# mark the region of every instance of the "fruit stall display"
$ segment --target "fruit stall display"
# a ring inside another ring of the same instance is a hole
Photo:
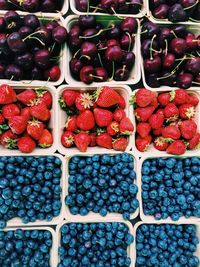
[[[62,267],[79,266],[98,267],[200,267],[200,132],[199,123],[200,73],[199,0],[168,1],[162,0],[58,0],[0,0],[0,266]]]

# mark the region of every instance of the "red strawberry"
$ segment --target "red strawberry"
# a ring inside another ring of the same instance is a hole
[[[152,137],[150,135],[146,136],[145,138],[143,138],[139,136],[137,137],[135,141],[137,149],[141,152],[143,152],[147,150],[152,140]]]
[[[194,106],[197,106],[199,102],[199,98],[194,94],[188,94],[187,101],[186,103],[190,104]]]
[[[91,133],[90,135],[89,133],[90,138],[90,142],[89,146],[91,147],[95,147],[96,145],[96,137],[95,133]]]
[[[4,123],[5,120],[2,114],[0,112],[0,125]]]
[[[128,145],[128,141],[127,138],[121,137],[117,139],[113,142],[113,149],[117,151],[125,151]]]
[[[41,122],[37,120],[31,120],[33,121],[28,121],[27,132],[33,139],[38,140],[39,140],[42,134],[44,129],[45,129],[45,127],[44,123]]]
[[[27,118],[23,116],[19,115],[21,116],[17,115],[19,116],[14,116],[9,119],[9,126],[12,131],[14,134],[18,134],[18,135],[23,133],[26,129],[27,125]]]
[[[164,116],[172,121],[176,120],[177,119],[179,115],[179,111],[175,104],[174,103],[170,103],[166,105],[164,109]]]
[[[9,149],[13,149],[17,148],[17,141],[18,137],[10,130],[9,130],[5,132],[1,135],[1,137],[0,141],[2,146]]]
[[[125,109],[126,105],[126,104],[125,100],[123,96],[119,95],[120,99],[118,103],[119,108],[124,109]]]
[[[19,150],[23,153],[30,153],[36,148],[36,144],[33,139],[27,136],[23,136],[25,137],[22,137],[18,140],[17,145]]]
[[[39,120],[43,121],[47,121],[50,120],[51,114],[49,110],[46,105],[42,102],[40,103],[39,103],[35,105],[30,107],[30,112],[31,116],[32,116],[38,119]]]
[[[200,141],[200,133],[196,133],[193,137],[193,138],[188,141],[189,145],[189,147],[188,145],[189,149],[193,149],[196,148],[196,145],[197,147]]]
[[[158,136],[162,135],[162,129],[164,128],[160,127],[162,128],[156,129],[153,130],[153,134],[156,136]]]
[[[113,89],[108,86],[104,86],[97,90],[96,90],[95,94],[96,100],[97,105],[101,107],[110,107],[116,104],[120,104],[120,101],[124,106],[123,100],[117,92]]]
[[[80,128],[82,130],[87,131],[93,129],[95,125],[95,121],[93,113],[89,110],[86,110],[84,111],[77,116],[77,121],[76,121],[78,128]]]
[[[172,101],[173,101],[174,97],[175,96],[174,91],[169,92],[171,93],[168,92],[159,94],[158,97],[158,101],[163,107],[167,105]]]
[[[107,133],[101,133],[101,134],[97,136],[96,141],[98,146],[103,147],[109,149],[113,148],[112,147],[112,137]]]
[[[186,147],[183,141],[179,140],[174,141],[172,144],[169,145],[167,149],[167,153],[175,155],[180,155],[185,153],[186,149]]]
[[[147,107],[141,108],[136,108],[135,111],[135,115],[138,121],[146,122],[150,117],[153,113],[155,109],[155,107],[151,106]]]
[[[159,114],[164,115],[164,109],[159,108],[156,112],[156,114]]]
[[[78,92],[73,90],[69,90],[67,89],[63,91],[62,96],[60,100],[61,103],[62,101],[62,105],[64,101],[64,104],[68,107],[72,107],[75,103],[76,97],[78,96]]]
[[[70,131],[67,131],[63,132],[63,133],[61,137],[61,142],[64,147],[68,147],[66,148],[72,147],[72,146],[74,143],[74,137],[75,137],[73,133]]]
[[[91,140],[90,141],[90,137],[88,133],[81,132],[75,135],[75,143],[76,147],[80,150],[78,151],[85,152],[86,152]]]
[[[143,88],[142,88],[138,90],[137,91],[135,94],[135,103],[140,107],[146,107],[151,104],[152,101],[154,97],[154,94],[150,90]]]
[[[132,122],[131,121],[128,117],[123,118],[120,122],[119,129],[119,131],[123,134],[130,135],[134,131],[134,127]]]
[[[189,139],[193,138],[196,133],[197,129],[197,125],[194,121],[190,120],[185,120],[181,122],[180,127],[181,135],[184,137],[182,138]]]
[[[92,95],[91,95],[88,93],[82,93],[80,94],[76,97],[75,102],[76,107],[79,111],[83,111],[87,109],[89,109],[93,106]]]
[[[179,108],[180,117],[184,119],[189,119],[194,118],[196,112],[195,111],[195,107],[193,105],[189,104],[185,103],[187,104],[182,104]]]
[[[162,127],[164,122],[164,115],[160,114],[152,114],[149,119],[149,123],[153,130],[154,129],[158,129]]]
[[[141,122],[137,124],[136,130],[139,135],[143,138],[144,138],[149,135],[149,134],[151,130],[151,125],[150,127],[149,123],[143,122]]]
[[[120,109],[116,109],[114,112],[113,116],[115,121],[120,122],[126,115],[125,111],[124,110],[119,108]]]
[[[77,130],[77,117],[75,116],[69,116],[66,122],[65,127],[67,131],[74,132]]]
[[[158,102],[157,97],[154,97],[151,102],[150,105],[150,106],[154,106],[152,107],[156,108],[158,107]]]
[[[176,125],[171,125],[164,127],[162,130],[162,136],[165,138],[171,138],[175,140],[179,139],[181,137],[181,133],[179,129]]]
[[[162,151],[166,151],[167,147],[168,149],[169,143],[170,142],[167,142],[165,138],[161,137],[157,137],[154,141],[154,146],[157,150]]]
[[[31,104],[37,97],[37,95],[35,91],[36,90],[29,89],[27,89],[17,95],[17,100],[21,102],[22,103],[27,106]]]
[[[0,85],[0,104],[8,104],[12,103],[16,101],[16,94],[12,87],[8,85],[4,84]]]
[[[111,111],[99,108],[95,108],[93,112],[94,112],[94,115],[96,123],[99,127],[107,127],[112,121],[113,117],[113,113]]]
[[[38,145],[42,148],[47,148],[51,146],[52,146],[53,142],[53,137],[50,131],[46,129],[44,129],[41,136],[40,137],[38,141]]]
[[[41,102],[44,102],[42,103],[46,104],[47,108],[50,109],[52,105],[52,96],[50,92],[45,90],[37,90],[36,93]]]
[[[112,136],[116,135],[119,131],[119,123],[115,121],[112,121],[107,127],[107,133]]]
[[[8,119],[12,117],[20,114],[20,110],[18,106],[15,104],[6,104],[8,105],[4,105],[2,108],[2,113],[5,119]]]
[[[26,107],[21,110],[21,114],[19,115],[26,117],[27,119],[28,120],[29,120],[31,116],[30,112],[30,108],[28,107]]]
[[[187,103],[188,93],[183,89],[179,89],[175,90],[174,104],[177,105],[181,105]]]

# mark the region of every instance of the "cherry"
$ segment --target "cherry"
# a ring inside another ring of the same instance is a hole
[[[96,56],[98,51],[97,52],[97,48],[95,44],[94,43],[85,41],[81,46],[80,51],[80,55],[83,56],[93,57]]]
[[[133,49],[134,41],[135,41],[135,37],[133,36],[127,35],[126,33],[124,34],[123,34],[120,40],[120,44],[122,49],[127,50],[131,51],[129,50]]]
[[[143,4],[143,0],[131,0],[129,4],[129,12],[132,14],[138,14],[142,8]]]
[[[42,42],[46,45],[49,46],[52,42],[52,38],[51,33],[45,26],[41,26],[37,28],[36,31],[37,32],[36,37]]]
[[[115,27],[111,29],[111,30],[106,33],[107,38],[110,39],[116,39],[120,37],[121,33],[120,28],[117,26],[115,26]]]
[[[195,50],[197,46],[197,42],[194,40],[196,39],[194,34],[190,32],[189,32],[186,36],[185,38],[187,46],[187,50],[190,51],[191,51]]]
[[[99,39],[99,36],[94,36],[93,38],[92,36],[97,34],[98,30],[95,28],[91,28],[84,30],[82,34],[82,36],[87,37],[91,36],[91,38],[88,39],[93,42],[98,43]]]
[[[10,79],[17,80],[21,80],[23,75],[23,73],[20,67],[16,65],[12,64],[10,65],[8,65],[5,70],[5,74],[6,78],[10,80]]]
[[[115,46],[108,47],[105,53],[106,59],[110,61],[120,61],[122,58],[122,48],[121,50],[120,46],[115,45]]]
[[[114,13],[115,13],[115,11],[117,7],[117,1],[115,0],[101,0],[101,1],[100,3],[102,8],[107,10],[107,12]]]
[[[21,25],[21,19],[18,13],[12,10],[5,12],[4,19],[6,24],[6,28],[9,32],[11,30],[13,31],[18,30]]]
[[[194,74],[192,75],[197,75],[200,71],[200,57],[193,57],[195,58],[188,59],[185,66],[185,70],[188,72]]]
[[[0,64],[0,79],[3,79],[4,78],[5,66],[2,64]]]
[[[173,27],[173,31],[177,36],[178,37],[185,38],[185,36],[186,36],[188,32],[186,27],[183,25],[177,24],[179,25],[177,25]]]
[[[5,0],[0,0],[0,10],[7,10],[8,8],[7,1]]]
[[[42,50],[38,50],[35,54],[34,57],[34,61],[36,65],[37,66],[42,69],[44,70],[48,69],[48,68],[50,64],[50,54],[48,50],[46,49],[40,49]]]
[[[149,22],[145,22],[142,26],[142,37],[145,39],[153,39],[151,38],[155,35],[158,35],[159,31],[160,31],[159,26],[152,22],[148,21]]]
[[[30,75],[30,79],[33,80],[43,80],[43,77],[42,72],[39,68],[35,67],[31,70]]]
[[[165,54],[162,58],[162,65],[164,69],[172,69],[174,67],[175,63],[175,55],[171,53],[169,53]]]
[[[83,64],[80,60],[76,58],[72,58],[70,61],[70,70],[72,75],[75,79],[79,79],[79,75],[81,68],[82,70]]]
[[[162,84],[168,86],[174,86],[174,83],[175,85],[177,79],[177,75],[176,73],[172,73],[168,71],[163,71],[162,74],[162,78],[165,78],[163,79],[162,80]]]
[[[199,83],[200,85],[200,74],[198,74],[195,78],[195,82]]]
[[[138,28],[137,21],[135,18],[129,17],[127,17],[121,21],[120,26],[120,27],[123,32],[136,33],[137,31],[137,26]]]
[[[193,75],[189,73],[182,73],[178,75],[177,82],[177,86],[181,88],[186,89],[190,87],[191,87],[193,79]]]
[[[127,66],[128,69],[131,70],[135,63],[135,54],[132,52],[124,52],[123,55],[122,60],[122,64]]]
[[[124,67],[121,67],[117,69],[116,70],[114,74],[114,80],[119,81],[124,81],[128,80],[128,79],[130,75],[130,73],[126,67],[127,66],[122,66]]]
[[[87,84],[91,84],[93,82],[94,78],[93,79],[94,72],[94,68],[91,66],[85,66],[81,69],[80,74],[80,80],[85,83]]]
[[[175,55],[180,55],[184,54],[187,47],[187,45],[185,39],[181,38],[174,38],[170,43],[170,50],[171,52],[177,54]]]
[[[79,38],[79,35],[81,35],[81,30],[79,25],[75,24],[70,28],[69,35],[69,42],[70,46],[74,49],[78,48],[81,44],[82,43],[82,39]]]
[[[167,18],[169,8],[170,8],[169,6],[165,4],[161,4],[161,5],[154,9],[153,12],[152,11],[154,17],[158,19],[163,19]]]
[[[94,80],[97,82],[102,82],[107,81],[108,77],[108,75],[106,69],[103,67],[98,67],[94,69],[94,75],[95,73]]]
[[[149,86],[154,88],[159,87],[160,87],[160,80],[158,80],[158,74],[156,73],[152,73],[154,74],[147,74],[146,77],[146,81]]]
[[[143,41],[141,47],[141,52],[144,58],[150,57],[150,49],[152,43],[152,49],[157,50],[158,48],[158,43],[154,40],[153,39],[153,43],[151,39],[147,39]]]
[[[41,11],[46,12],[48,9],[48,12],[52,12],[56,9],[55,2],[51,0],[43,0],[40,5]]]
[[[106,43],[106,47],[115,46],[119,46],[119,42],[117,40],[113,39],[109,39]]]
[[[28,14],[30,15],[26,15],[23,20],[23,25],[31,28],[34,30],[40,26],[40,23],[38,18],[36,18],[38,17],[32,14]]]
[[[164,0],[153,0],[151,1],[150,2],[150,3],[154,8],[157,7],[162,4],[165,4],[167,2]]]
[[[50,21],[44,26],[50,31],[51,31],[58,26],[59,26],[58,22],[54,21]]]
[[[39,0],[24,0],[23,2],[23,6],[24,10],[25,10],[32,13],[39,11]]]
[[[147,71],[149,73],[155,73],[159,71],[161,67],[161,58],[159,56],[155,56],[155,57],[151,59],[151,58],[149,59],[145,59],[144,62],[143,61],[145,71]]]
[[[75,0],[75,5],[77,10],[81,12],[86,12],[87,10],[88,5],[88,3],[89,5],[88,0]]]
[[[162,48],[166,47],[166,41],[169,42],[173,39],[173,35],[171,29],[165,27],[161,29],[160,32],[158,39],[158,42],[161,47]]]
[[[14,32],[10,34],[7,39],[7,42],[10,49],[11,50],[16,53],[21,53],[25,51],[26,49],[26,45],[22,40],[20,34],[18,32]]]
[[[6,28],[6,24],[4,18],[2,17],[0,17],[0,32],[4,32],[5,28]]]
[[[179,3],[185,8],[192,7],[196,2],[196,0],[179,0]]]
[[[29,70],[33,68],[33,57],[31,53],[27,52],[26,53],[18,55],[15,56],[15,64],[19,65],[22,69],[27,70]]]
[[[61,72],[59,66],[56,65],[54,66],[48,70],[47,69],[44,73],[44,77],[46,80],[50,79],[50,81],[56,81],[60,78]]]
[[[32,32],[33,34],[33,30],[29,27],[27,26],[23,26],[19,29],[18,33],[20,34],[21,38],[25,38],[31,34]]]
[[[52,37],[54,41],[60,44],[62,44],[66,41],[67,37],[67,30],[62,26],[57,26],[57,27],[53,29],[52,33]]]
[[[171,7],[170,8],[168,12],[168,19],[173,22],[175,22],[186,21],[188,18],[187,14],[183,7],[178,3],[176,4],[175,4]]]
[[[92,15],[83,15],[79,16],[79,24],[82,29],[93,28],[96,26],[96,17]]]

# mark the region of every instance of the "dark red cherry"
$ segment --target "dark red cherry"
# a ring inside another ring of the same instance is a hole
[[[116,11],[117,5],[117,1],[115,0],[101,0],[100,3],[100,4],[103,9],[107,9],[105,10],[110,13],[114,13],[115,9]],[[114,12],[113,10],[114,8]]]
[[[96,24],[96,17],[92,15],[80,15],[78,20],[79,22],[80,27],[83,29],[91,28],[95,28]]]
[[[40,5],[40,7],[41,11],[46,12],[47,12],[48,9],[48,12],[54,12],[56,8],[55,2],[56,4],[56,2],[52,0],[43,0]]]
[[[183,74],[179,74],[177,80],[177,86],[183,89],[187,89],[187,88],[191,87],[193,79],[193,75],[189,73],[181,73]]]
[[[116,39],[120,37],[121,33],[120,28],[117,26],[115,26],[115,27],[107,32],[106,35],[108,39]]]
[[[122,48],[121,50],[120,46],[116,46],[118,45],[114,46],[108,47],[105,53],[106,59],[110,61],[120,61],[122,58],[123,53],[122,52]]]
[[[0,17],[0,32],[4,32],[6,27],[6,25],[5,21],[3,17]]]
[[[94,76],[95,74],[94,79],[94,81],[98,82],[102,82],[107,81],[108,77],[108,75],[106,69],[103,67],[98,67],[94,69]]]
[[[161,48],[165,48],[166,46],[166,41],[169,42],[174,38],[174,37],[170,28],[164,27],[165,28],[161,28],[158,39],[158,42],[161,47]]]
[[[162,60],[162,65],[164,69],[172,69],[174,67],[175,63],[175,59],[176,59],[174,54],[170,53],[166,53],[168,54],[163,55]]]
[[[15,64],[19,65],[22,69],[27,70],[29,70],[33,68],[33,57],[31,53],[27,52],[26,53],[18,55],[15,56]]]
[[[34,61],[37,67],[38,67],[44,70],[48,69],[50,64],[50,54],[48,50],[46,49],[41,49],[43,50],[39,50],[35,53],[34,57]]]
[[[67,30],[62,26],[57,26],[57,27],[53,29],[52,33],[52,37],[55,42],[59,44],[63,44],[67,39]]]
[[[81,42],[82,44],[82,39],[79,38],[79,37],[81,34],[81,30],[79,25],[75,24],[70,28],[69,35],[69,41],[70,47],[74,50],[76,50],[79,46],[80,48]]]
[[[38,0],[24,0],[23,2],[23,6],[24,10],[25,10],[32,13],[39,11],[39,7],[40,1]]]
[[[168,11],[170,7],[169,6],[165,4],[161,4],[161,5],[154,9],[152,13],[155,18],[160,19],[166,19],[168,14]]]
[[[30,75],[30,80],[43,80],[43,74],[41,70],[42,69],[40,69],[36,67],[35,67],[31,70]]]
[[[119,42],[115,39],[109,39],[106,43],[107,48],[108,47],[113,46],[117,46],[115,45],[119,46]]]
[[[0,0],[0,10],[8,10],[8,4],[6,0]]]
[[[127,67],[130,71],[133,67],[135,63],[135,54],[132,52],[124,52],[122,59],[122,64],[127,66]]]
[[[181,7],[183,6],[177,3],[170,7],[169,11],[168,12],[168,19],[173,22],[175,22],[186,21],[188,18],[187,14],[183,7]]]
[[[41,26],[37,28],[36,31],[37,32],[36,37],[46,45],[47,45],[47,46],[51,44],[52,40],[51,31],[49,31],[45,26]]]
[[[5,12],[4,18],[6,25],[6,29],[9,31],[13,31],[11,32],[18,30],[21,25],[22,20],[21,19],[18,13],[12,10]]]
[[[200,21],[200,2],[196,7],[191,16],[193,19],[198,20]]]
[[[195,0],[179,0],[179,3],[185,8],[191,7],[194,6],[197,1]]]
[[[121,21],[120,26],[120,27],[123,32],[136,33],[137,31],[138,23],[137,25],[137,20],[135,18],[129,17],[127,17]]]
[[[144,58],[149,58],[150,56],[150,49],[152,43],[152,47],[155,51],[156,50],[158,49],[158,44],[154,39],[153,42],[150,40],[152,39],[147,39],[143,41],[141,47],[141,52]]]
[[[58,26],[59,26],[59,23],[55,21],[50,21],[44,26],[50,31],[51,31]]]
[[[143,4],[143,0],[131,0],[129,6],[129,10],[130,14],[137,14],[141,11],[139,10],[142,10]]]
[[[10,34],[7,39],[7,42],[10,49],[11,50],[16,53],[21,53],[25,51],[26,50],[26,46],[25,42],[23,42],[19,33],[18,32],[14,32]]]
[[[185,53],[187,46],[185,39],[181,38],[174,38],[170,43],[170,50],[171,52],[176,54],[177,55],[183,55]]]
[[[26,26],[27,26],[33,29],[34,30],[40,26],[40,23],[38,17],[33,14],[29,14],[25,16],[23,20],[23,25]]]
[[[82,34],[82,36],[86,37],[90,37],[92,38],[84,39],[85,40],[86,40],[97,43],[99,42],[99,36],[96,36],[92,37],[92,36],[97,34],[98,30],[97,32],[97,29],[93,28],[89,28],[89,29],[84,30]]]
[[[149,86],[153,88],[160,87],[160,80],[158,80],[158,74],[156,73],[152,74],[147,74],[146,77],[146,81]]]
[[[150,1],[150,6],[151,4],[153,8],[155,8],[162,4],[165,4],[166,2],[166,0],[154,0]]]
[[[145,39],[153,39],[151,38],[155,35],[159,35],[158,34],[160,30],[159,26],[152,22],[148,21],[149,22],[145,22],[142,26],[142,37]]]
[[[185,65],[185,70],[190,73],[192,73],[194,75],[198,75],[196,74],[200,73],[200,57],[193,57],[195,58],[188,59]]]
[[[30,27],[24,26],[22,26],[19,30],[18,32],[20,35],[22,39],[26,38],[26,37],[32,33],[33,33],[33,31]]]
[[[190,51],[196,50],[197,44],[199,42],[196,42],[196,38],[194,34],[190,32],[186,35],[186,36],[185,38],[187,46],[187,50]]]
[[[80,60],[76,58],[72,58],[70,61],[70,69],[71,73],[74,78],[79,80],[79,76],[81,75],[79,75],[81,68],[82,70],[83,64]]]
[[[155,58],[149,59],[145,59],[143,63],[145,71],[149,73],[158,73],[156,72],[160,71],[161,67],[161,58],[158,56],[153,57]]]
[[[129,5],[127,5],[126,0],[118,0],[118,4],[115,8],[115,11],[116,9],[117,13],[122,14],[128,14],[129,12]]]
[[[83,12],[87,12],[88,2],[89,4],[88,0],[75,0],[75,6],[78,11]]]
[[[185,25],[178,24],[172,27],[174,28],[172,28],[173,32],[178,36],[176,37],[185,38],[186,34],[187,36],[188,31]]]
[[[172,74],[170,71],[163,71],[162,73],[162,77],[166,77],[164,79],[160,80],[161,84],[167,86],[174,86],[176,82],[177,78],[177,74],[175,73]]]
[[[22,79],[23,75],[23,73],[20,67],[16,65],[12,64],[10,66],[9,64],[6,68],[5,73],[5,77],[10,80],[10,79],[17,80],[17,81]]]
[[[200,85],[200,74],[198,74],[195,78],[195,82],[199,83]]]
[[[120,45],[122,49],[126,50],[130,49],[128,50],[132,50],[134,45],[135,39],[135,37],[134,36],[130,36],[125,33],[124,33],[120,39]]]
[[[85,66],[81,69],[80,74],[80,80],[85,83],[87,84],[91,84],[93,82],[94,78],[93,79],[94,72],[94,68],[91,66]]]
[[[130,73],[128,69],[127,70],[126,66],[122,66],[124,67],[121,67],[117,69],[116,70],[114,74],[114,80],[119,81],[127,81],[129,79]]]
[[[85,41],[81,46],[80,53],[80,55],[85,56],[92,57],[96,56],[98,51],[97,52],[97,48],[95,44],[94,43]]]

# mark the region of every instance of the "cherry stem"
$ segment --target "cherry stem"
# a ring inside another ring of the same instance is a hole
[[[35,37],[32,37],[28,39],[34,39],[41,43],[44,47],[45,46],[45,42],[44,44],[39,38]]]
[[[99,51],[105,50],[109,47],[104,47],[99,49],[97,50]]]
[[[92,12],[95,13],[97,9],[98,10],[104,11],[105,10],[99,7],[91,6],[90,7],[90,8],[94,9],[96,9]]]
[[[191,58],[195,58],[196,57],[192,54],[186,53],[184,54],[191,57]]]
[[[152,50],[153,42],[156,37],[156,35],[154,34],[151,40],[150,47],[150,60],[153,60],[153,55]]]
[[[198,4],[199,2],[199,0],[197,0],[194,4],[188,7],[184,8],[184,10],[187,10],[192,8]]]
[[[81,55],[79,59],[84,58],[89,59],[87,60],[91,60],[91,57],[86,55]]]
[[[110,28],[104,29],[100,29],[99,32],[93,35],[87,36],[79,36],[80,39],[88,39],[93,38],[99,36],[102,32],[110,30],[114,28],[115,26],[113,23]]]
[[[94,75],[92,74],[91,74],[88,76],[95,78],[102,80],[103,80],[103,77]]]
[[[192,58],[194,57],[186,57],[183,59],[187,60]],[[180,59],[175,59],[175,61],[180,61],[184,58],[178,58]]]
[[[173,30],[171,32],[174,36],[175,38],[179,38],[178,37]]]
[[[98,58],[101,65],[103,68],[103,65],[100,54],[98,52]]]
[[[200,57],[200,54],[197,50],[196,52],[199,57]]]
[[[112,74],[111,78],[108,79],[111,81],[112,81],[114,77],[115,67],[115,63],[116,62],[112,61]]]
[[[168,42],[166,38],[165,40],[165,55],[167,55],[168,51]]]
[[[52,46],[52,47],[49,48],[49,52],[52,53],[55,47],[56,43],[54,42]]]
[[[44,33],[44,31],[43,31],[39,30],[41,31],[37,31],[35,32],[30,34],[23,39],[21,40],[24,41],[25,41],[25,40],[33,38],[32,36],[33,36],[39,33]]]
[[[126,5],[134,5],[130,2],[125,2]],[[137,5],[143,6],[143,3],[137,3]]]
[[[193,81],[192,82],[193,84],[200,85],[200,83]]]
[[[147,29],[141,32],[139,33],[141,34],[143,34],[149,31]]]
[[[75,58],[77,56],[81,49],[77,50],[75,54],[74,53],[73,58]]]
[[[130,52],[132,43],[132,39],[130,33],[128,32],[125,33],[127,36],[128,34],[129,40],[128,52]]]
[[[90,11],[90,7],[89,0],[87,2],[87,16],[89,12]]]
[[[23,10],[22,6],[20,5],[22,4],[19,5],[9,0],[7,0],[8,3],[13,5],[17,7],[18,8]],[[20,3],[21,3],[21,2],[20,1]]]
[[[200,21],[200,20],[196,20],[190,17],[189,16],[189,20],[191,20],[191,21],[199,23]]]
[[[111,9],[116,17],[120,19],[121,20],[125,19],[124,18],[124,17],[118,15],[112,6]]]

